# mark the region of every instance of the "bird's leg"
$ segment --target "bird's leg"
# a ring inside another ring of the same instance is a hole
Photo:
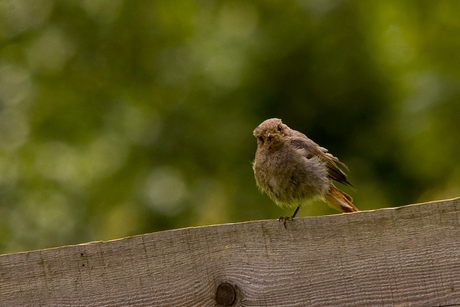
[[[291,217],[280,217],[279,220],[281,223],[282,221],[284,226],[287,230],[286,224],[286,221],[292,221],[298,212],[300,208],[300,204],[296,209]]]
[[[294,218],[298,212],[300,208],[300,205],[299,205],[294,212],[291,218],[291,219],[295,219]]]

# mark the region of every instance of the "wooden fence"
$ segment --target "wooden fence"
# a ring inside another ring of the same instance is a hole
[[[285,227],[277,220],[268,220],[180,229],[136,236],[105,242],[97,242],[0,256],[0,306],[279,306],[460,306],[460,198],[394,208],[318,217],[297,218]]]

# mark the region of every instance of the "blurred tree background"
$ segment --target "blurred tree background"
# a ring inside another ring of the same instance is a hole
[[[460,2],[455,0],[428,1],[304,0],[221,0],[166,0],[144,1],[104,0],[0,0],[0,253],[6,253],[114,238],[181,227],[274,218],[293,212],[278,208],[256,188],[251,165],[256,147],[252,131],[262,120],[278,116],[290,127],[303,132],[345,162],[350,167],[349,178],[359,191],[350,193],[359,209],[366,210],[460,196],[460,60]],[[321,203],[301,209],[300,216],[338,213]]]

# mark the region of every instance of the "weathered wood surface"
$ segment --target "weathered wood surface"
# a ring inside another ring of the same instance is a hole
[[[226,282],[236,289],[236,297],[233,306],[460,306],[460,198],[455,199],[389,209],[330,216],[297,218],[285,228],[276,220],[269,220],[173,230],[125,238],[107,242],[97,242],[0,256],[0,306],[219,306],[216,302],[216,288]]]

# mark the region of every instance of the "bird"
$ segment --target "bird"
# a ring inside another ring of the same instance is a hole
[[[257,140],[257,148],[253,165],[254,176],[259,189],[264,192],[280,207],[287,207],[296,208],[292,216],[280,218],[286,228],[286,220],[293,220],[302,205],[318,200],[324,201],[331,207],[346,213],[360,211],[352,202],[352,197],[336,187],[332,181],[336,181],[355,190],[354,186],[349,182],[345,173],[338,165],[348,170],[347,166],[336,157],[310,139],[304,134],[290,128],[278,118],[272,118],[264,121],[254,129],[253,134]]]

